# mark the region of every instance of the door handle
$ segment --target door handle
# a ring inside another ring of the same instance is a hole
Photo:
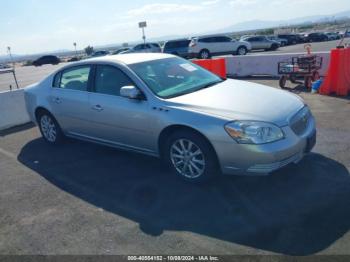
[[[99,111],[103,111],[103,109],[101,105],[96,105],[91,108],[94,110]]]
[[[62,101],[59,97],[55,97],[53,100],[54,102],[58,104],[62,103]]]

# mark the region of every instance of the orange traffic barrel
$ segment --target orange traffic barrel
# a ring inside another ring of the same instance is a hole
[[[326,77],[320,89],[320,93],[325,95],[334,94],[341,96],[347,96],[350,90],[350,48],[345,49],[341,48],[336,49],[332,49],[330,56],[330,61]]]

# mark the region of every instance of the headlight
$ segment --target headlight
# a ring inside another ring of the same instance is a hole
[[[235,121],[229,123],[225,125],[225,129],[230,136],[235,139],[238,143],[245,144],[259,144],[270,143],[284,138],[283,132],[280,128],[273,124],[263,122],[253,121]]]

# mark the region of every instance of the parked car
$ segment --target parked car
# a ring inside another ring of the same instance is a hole
[[[229,54],[238,55],[245,55],[252,50],[251,44],[245,41],[238,41],[234,40],[229,37],[225,36],[206,36],[202,37],[194,37],[191,41],[189,47],[189,58],[196,58],[207,59],[214,55],[225,55]]]
[[[161,53],[161,49],[158,43],[147,43],[145,44],[139,44],[132,48],[128,50],[121,52],[120,53],[120,54],[137,53]]]
[[[67,65],[50,75],[44,80],[25,89],[25,102],[30,118],[37,124],[44,139],[49,144],[56,145],[63,141],[66,136],[130,151],[134,151],[163,159],[179,177],[191,182],[201,182],[220,174],[250,174],[269,173],[290,163],[297,163],[312,149],[316,141],[315,120],[307,105],[298,97],[288,92],[262,85],[231,79],[224,80],[190,61],[170,54],[129,54],[86,60]]]
[[[122,53],[122,52],[130,50],[130,48],[126,47],[125,48],[121,48],[113,52],[112,51],[112,55],[116,55]]]
[[[262,50],[260,49],[269,50],[277,50],[280,46],[280,44],[276,41],[271,40],[269,39],[265,36],[249,36],[251,37],[246,37],[241,39],[242,41],[246,41],[250,43],[251,44],[252,50]]]
[[[326,32],[325,34],[328,38],[329,41],[332,41],[340,39],[341,37],[340,35],[334,32]]]
[[[350,31],[345,31],[347,32],[339,32],[340,37],[342,37],[346,38],[350,37]]]
[[[178,40],[172,40],[165,42],[164,46],[163,47],[163,53],[167,53],[179,56],[185,58],[187,58],[189,55],[189,45],[191,41],[192,40],[186,39],[180,39]]]
[[[104,50],[98,50],[100,51],[96,51],[90,56],[93,57],[98,57],[105,56],[110,54],[108,51]]]
[[[303,43],[304,41],[302,37],[300,35],[296,34],[279,34],[278,37],[281,38],[286,39],[288,44],[288,45],[292,45],[300,43]]]
[[[76,62],[82,59],[82,57],[76,56],[70,58],[66,61],[69,62]]]
[[[327,35],[323,33],[311,33],[306,36],[306,42],[319,42],[328,41],[329,39]]]
[[[286,46],[288,44],[288,40],[286,39],[280,38],[274,35],[270,36],[267,36],[268,39],[274,41],[278,42],[280,45],[281,46]]]
[[[45,64],[49,64],[56,65],[60,63],[61,62],[59,58],[57,56],[51,55],[46,55],[41,57],[36,60],[33,61],[32,64],[37,67],[37,66],[41,66]]]
[[[4,63],[0,64],[0,69],[5,69],[12,68],[7,64]]]

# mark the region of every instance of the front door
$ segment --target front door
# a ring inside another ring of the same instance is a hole
[[[155,112],[151,107],[146,99],[142,100],[130,99],[120,96],[120,89],[124,86],[135,85],[129,77],[120,69],[116,67],[108,65],[96,65],[96,70],[93,92],[89,94],[90,113],[91,119],[94,128],[94,138],[102,142],[114,145],[147,152],[153,154],[156,150],[157,141],[155,132],[152,132],[152,126],[156,126],[156,117]]]

